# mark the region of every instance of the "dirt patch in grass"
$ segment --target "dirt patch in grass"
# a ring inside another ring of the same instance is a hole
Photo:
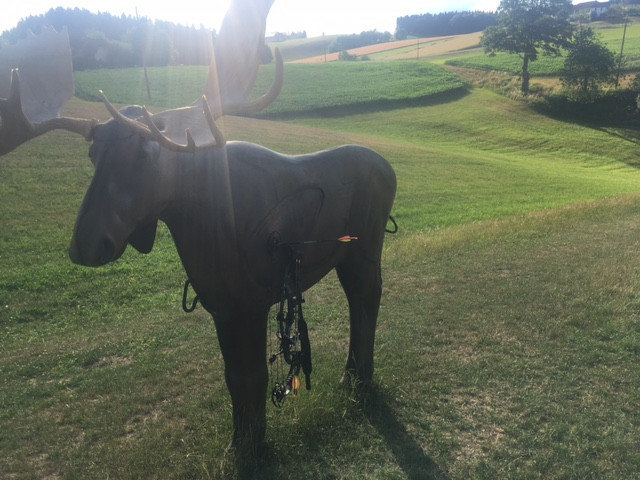
[[[467,427],[464,431],[459,431],[456,437],[459,446],[454,455],[457,461],[474,464],[489,457],[491,453],[500,445],[505,436],[505,432],[501,426],[491,422],[486,422],[487,418],[494,415],[495,403],[496,399],[485,396],[477,396],[466,392],[453,395],[452,400],[459,414]]]
[[[91,366],[95,368],[106,367],[114,367],[127,366],[131,364],[133,360],[131,357],[123,357],[115,355],[104,357]]]

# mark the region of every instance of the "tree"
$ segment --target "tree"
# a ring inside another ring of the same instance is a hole
[[[529,91],[529,63],[537,59],[540,51],[553,55],[558,55],[561,48],[567,46],[572,34],[572,27],[567,18],[572,6],[571,0],[502,0],[498,9],[498,24],[485,30],[482,39],[482,43],[487,53],[504,52],[519,54],[523,61],[522,72],[522,91],[526,96]]]
[[[568,48],[563,71],[561,75],[561,80],[566,86],[575,87],[580,91],[582,95],[586,95],[597,92],[600,84],[613,81],[615,73],[615,56],[613,52],[604,46],[593,30],[589,27],[580,29],[575,33],[572,41]]]

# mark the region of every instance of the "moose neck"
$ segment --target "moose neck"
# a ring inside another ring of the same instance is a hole
[[[237,245],[231,182],[226,147],[216,147],[194,154],[182,154],[172,159],[170,197],[159,219],[167,224],[171,232],[184,267],[196,290],[201,297],[215,304],[230,291],[239,291],[240,273],[239,257]]]

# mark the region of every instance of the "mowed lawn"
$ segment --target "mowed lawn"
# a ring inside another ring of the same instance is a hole
[[[319,119],[271,120],[227,118],[222,122],[229,138],[251,140],[290,154],[355,142],[376,149],[390,161],[398,175],[398,194],[394,210],[401,231],[386,241],[383,266],[384,290],[376,344],[376,389],[363,397],[338,386],[348,342],[347,307],[334,274],[307,293],[305,306],[314,356],[314,389],[278,410],[268,406],[267,456],[259,462],[259,478],[379,479],[556,478],[622,479],[640,476],[639,406],[640,376],[640,191],[637,142],[622,130],[587,128],[542,117],[521,104],[484,90],[472,90],[450,102]],[[231,433],[231,406],[224,384],[222,360],[212,322],[202,310],[187,316],[179,306],[184,275],[167,230],[161,228],[154,251],[145,257],[130,250],[116,264],[95,270],[73,266],[66,255],[75,217],[92,174],[85,141],[56,131],[0,159],[0,406],[0,478],[235,478],[234,467],[225,452]],[[105,116],[101,105],[74,101],[70,111]]]

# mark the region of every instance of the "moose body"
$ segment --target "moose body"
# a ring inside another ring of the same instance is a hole
[[[346,146],[299,156],[283,155],[254,144],[235,141],[192,154],[168,152],[152,141],[128,133],[126,127],[112,121],[97,127],[90,154],[97,170],[79,213],[70,252],[73,262],[95,267],[118,259],[129,242],[144,253],[151,251],[158,219],[169,227],[186,272],[204,307],[213,315],[225,365],[225,374],[234,409],[234,444],[254,450],[264,437],[267,381],[266,336],[269,307],[281,299],[282,267],[288,253],[273,246],[273,238],[284,244],[298,244],[303,251],[300,287],[306,291],[335,267],[350,306],[351,336],[346,369],[356,380],[370,383],[373,371],[373,344],[381,291],[380,262],[385,229],[396,191],[396,176],[387,162],[374,151],[358,146]],[[359,237],[351,244],[332,241],[346,234]],[[233,217],[220,221],[229,210]]]
[[[168,225],[185,269],[204,307],[213,315],[225,365],[225,376],[233,404],[234,446],[245,452],[254,452],[264,439],[267,377],[266,340],[268,309],[283,297],[283,286],[293,244],[302,258],[296,281],[303,292],[335,268],[350,307],[350,341],[346,367],[347,377],[366,384],[372,380],[374,338],[381,293],[381,258],[385,227],[395,197],[396,177],[390,165],[376,152],[359,146],[345,146],[306,155],[283,155],[254,144],[227,141],[215,121],[223,115],[254,113],[264,110],[279,96],[283,83],[283,57],[275,50],[276,76],[270,90],[254,101],[246,98],[256,79],[268,11],[274,0],[233,0],[218,36],[203,96],[189,106],[152,114],[144,107],[130,106],[119,111],[103,96],[104,105],[114,118],[102,124],[96,120],[61,117],[58,109],[73,90],[71,62],[56,62],[68,84],[51,87],[64,98],[53,103],[33,95],[34,89],[20,90],[21,76],[26,84],[47,84],[52,72],[23,65],[11,65],[11,81],[6,98],[0,98],[0,156],[53,129],[66,129],[92,142],[89,153],[96,170],[77,217],[69,254],[74,263],[95,267],[117,260],[130,244],[144,254],[152,251],[158,220]],[[50,32],[39,41],[47,44],[57,37],[56,45],[65,45],[63,58],[70,58],[67,33]],[[31,116],[29,105],[52,105],[43,118]],[[357,241],[343,244],[336,239],[345,236],[359,237]]]
[[[190,183],[189,193],[197,192],[198,197],[169,206],[159,217],[169,226],[188,274],[205,307],[213,314],[236,292],[225,291],[227,286],[240,282],[248,287],[242,297],[263,308],[279,300],[281,279],[273,266],[283,263],[285,253],[272,250],[271,240],[275,237],[283,244],[300,244],[304,242],[318,242],[304,248],[303,273],[300,286],[305,290],[316,283],[344,259],[351,250],[358,250],[372,261],[379,262],[384,231],[395,193],[395,175],[386,161],[374,151],[359,146],[345,146],[321,152],[297,156],[282,155],[254,144],[239,142],[228,142],[225,152],[214,152],[196,160],[207,174],[214,169],[206,164],[216,161],[216,155],[226,154],[229,167],[229,178],[239,271],[221,272],[219,266],[233,256],[226,245],[223,232],[217,232],[215,206],[203,204],[200,199],[215,198],[216,180],[192,173],[194,182],[182,178],[180,182],[183,188]],[[350,245],[332,241],[346,234],[357,236],[359,241]],[[208,289],[212,276],[222,276],[222,284]],[[203,251],[210,251],[207,262],[202,262]],[[195,257],[188,252],[198,252]]]

